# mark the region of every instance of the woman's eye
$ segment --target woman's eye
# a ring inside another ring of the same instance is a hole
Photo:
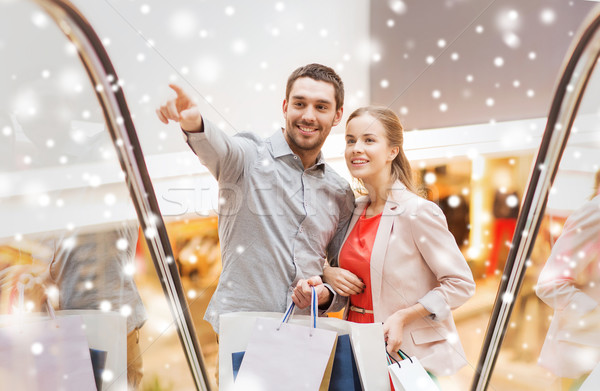
[[[347,140],[347,142],[346,140],[347,144],[352,144],[356,141],[352,140]]]

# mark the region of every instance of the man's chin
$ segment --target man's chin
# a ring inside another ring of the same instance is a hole
[[[296,140],[295,144],[299,149],[309,151],[309,150],[313,150],[317,148],[321,148],[318,140]]]

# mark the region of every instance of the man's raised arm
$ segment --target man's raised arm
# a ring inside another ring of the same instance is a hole
[[[169,120],[178,122],[183,130],[187,132],[203,132],[203,123],[200,111],[197,105],[185,92],[182,88],[174,84],[170,84],[169,87],[174,90],[177,95],[176,98],[168,100],[165,104],[159,107],[156,111],[158,117],[163,123],[168,124]]]

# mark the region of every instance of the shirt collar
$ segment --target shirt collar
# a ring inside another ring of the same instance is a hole
[[[294,154],[286,140],[282,129],[276,131],[273,135],[269,137],[270,145],[271,143],[273,157],[277,158],[288,155],[294,155]],[[315,166],[320,169],[324,171],[325,169],[325,161],[322,152],[319,152]]]

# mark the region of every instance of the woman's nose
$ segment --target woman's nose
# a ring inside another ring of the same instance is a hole
[[[353,153],[357,154],[362,152],[363,150],[363,143],[359,141],[358,141],[354,143],[353,148]]]

